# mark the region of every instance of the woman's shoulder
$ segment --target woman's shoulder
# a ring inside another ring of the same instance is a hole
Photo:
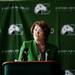
[[[27,41],[23,41],[23,45],[24,44],[32,43],[33,41],[34,40],[29,40]]]
[[[57,46],[48,42],[47,44],[47,48],[54,49],[52,50],[57,50],[59,48]]]

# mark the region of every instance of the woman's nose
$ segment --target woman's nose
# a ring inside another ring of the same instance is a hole
[[[39,34],[39,31],[37,31],[37,34]]]

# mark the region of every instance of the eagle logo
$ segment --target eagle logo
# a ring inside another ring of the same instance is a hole
[[[61,34],[64,34],[62,35],[69,33],[69,32],[73,32],[74,31],[73,27],[67,24],[68,25],[64,25],[61,30]]]
[[[41,13],[39,14],[41,14],[47,11],[47,7],[45,5],[41,4],[37,4],[34,9],[34,13],[37,14]]]
[[[8,29],[8,33],[9,35],[13,35],[20,34],[22,31],[22,26],[20,24],[14,25],[16,24],[11,24]]]

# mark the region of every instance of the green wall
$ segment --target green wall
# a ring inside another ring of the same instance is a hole
[[[53,28],[54,32],[51,33],[49,37],[49,42],[55,45],[59,48],[59,51],[58,51],[61,63],[63,68],[66,69],[73,69],[74,71],[75,67],[75,59],[74,61],[75,53],[75,44],[74,46],[75,41],[75,37],[74,32],[69,34],[63,35],[61,33],[61,28],[64,27],[62,26],[67,24],[73,26],[74,29],[75,25],[75,1],[71,0],[52,0],[54,1],[50,0],[27,0],[23,1],[19,0],[20,1],[0,1],[0,60],[2,64],[5,61],[13,61],[18,58],[18,56],[19,50],[21,46],[23,41],[25,40],[29,40],[33,39],[31,34],[30,32],[30,28],[33,22],[37,20],[43,20],[47,21],[49,25]],[[20,25],[22,28],[22,33],[17,33],[13,35],[9,35],[8,32],[8,28],[9,28],[11,24]],[[40,3],[44,4],[47,8],[48,9],[46,13],[39,14],[35,14],[34,11],[34,7],[39,3]]]

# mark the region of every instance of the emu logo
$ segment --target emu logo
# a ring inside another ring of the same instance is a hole
[[[65,70],[65,75],[73,75],[73,73],[69,70]]]
[[[73,32],[74,30],[72,26],[71,28],[71,26],[67,24],[68,25],[64,25],[61,30],[61,34],[63,34],[63,35],[68,33],[69,32]]]
[[[16,24],[15,26],[15,24],[11,24],[8,30],[8,34],[10,35],[14,35],[19,34],[22,32],[22,28],[20,24]]]
[[[47,7],[45,5],[41,4],[37,4],[34,9],[34,13],[37,14],[41,13],[39,14],[41,14],[47,11]]]

